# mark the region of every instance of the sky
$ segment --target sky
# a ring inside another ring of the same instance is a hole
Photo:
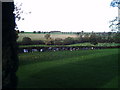
[[[91,31],[98,32],[109,32],[110,30],[109,25],[110,25],[109,21],[114,19],[117,15],[118,17],[118,11],[117,7],[112,7],[111,8],[110,3],[112,0],[14,0],[14,1],[19,3],[23,3],[22,7],[20,8],[25,12],[31,12],[31,14],[28,14],[24,13],[20,16],[24,17],[24,20],[16,21],[20,31],[30,32],[37,31],[53,31],[72,32],[82,32],[80,31],[89,32],[93,32]]]

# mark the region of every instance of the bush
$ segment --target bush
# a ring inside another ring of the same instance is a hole
[[[45,44],[44,41],[40,40],[34,40],[34,42],[33,40],[31,44],[35,45],[44,44]]]
[[[97,37],[94,33],[90,36],[89,40],[90,38],[90,43],[94,45],[98,44]]]
[[[75,43],[74,38],[70,37],[66,38],[65,38],[63,43],[66,45],[73,44]]]
[[[46,45],[54,45],[54,40],[52,38],[48,38],[45,42]]]
[[[22,39],[22,43],[25,45],[30,45],[32,42],[31,38],[27,37],[25,37]]]
[[[41,31],[38,31],[38,33],[41,33]]]
[[[118,31],[118,34],[117,32],[113,38],[115,43],[120,43],[120,33]]]
[[[51,35],[50,34],[46,34],[44,37],[46,38],[44,39],[50,39],[51,37]]]
[[[36,31],[33,31],[33,33],[36,33]]]
[[[21,31],[21,33],[24,33],[24,31]]]
[[[95,41],[96,42],[91,42],[91,44],[96,45],[99,43]]]
[[[54,44],[57,45],[62,45],[63,44],[63,40],[61,38],[57,38],[54,40]]]

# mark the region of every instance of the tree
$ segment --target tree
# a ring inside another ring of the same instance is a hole
[[[113,37],[112,32],[108,32],[107,41],[108,43],[112,43],[113,41],[112,35]]]
[[[62,45],[63,44],[63,40],[61,38],[57,38],[54,40],[54,44],[57,45]]]
[[[117,32],[114,36],[113,38],[115,43],[120,43],[120,32]]]
[[[24,33],[24,31],[21,31],[21,33]]]
[[[97,42],[102,43],[103,41],[102,40],[102,36],[98,35],[97,38]]]
[[[17,35],[21,32],[18,30],[16,30],[16,38],[18,39],[19,36]]]
[[[89,34],[84,34],[84,36],[85,37],[81,38],[82,42],[89,42]]]
[[[90,37],[90,43],[94,45],[98,44],[97,39],[97,37],[95,33],[92,33]]]
[[[41,33],[41,31],[38,31],[38,33]]]
[[[34,42],[33,40],[31,44],[35,45],[44,44],[45,44],[44,41],[40,40],[34,40]]]
[[[119,3],[120,5],[120,0],[112,0],[110,4],[110,6],[114,7],[118,7],[120,9]]]
[[[33,31],[33,33],[36,33],[36,31]]]
[[[2,87],[3,89],[12,88],[16,88],[17,86],[17,79],[18,81],[16,74],[17,69],[18,71],[18,67],[19,63],[17,54],[18,52],[17,53],[18,48],[16,40],[16,33],[14,29],[15,27],[15,20],[13,12],[14,8],[14,3],[12,2],[3,2],[2,5],[2,26],[3,24],[2,29]]]
[[[53,45],[54,44],[54,40],[50,37],[51,38],[46,39],[45,44],[48,45]]]
[[[14,4],[14,8],[15,20],[16,22],[22,20],[26,19],[25,18],[21,16],[24,16],[21,14],[31,14],[31,12],[26,12],[22,10],[22,5],[24,4],[20,3],[18,3],[18,2]],[[17,23],[15,23],[15,30],[19,30],[18,27]]]
[[[50,38],[50,34],[46,34],[44,37],[47,39],[49,39]]]
[[[120,33],[120,18],[118,17],[116,17],[116,18],[110,21],[110,26],[109,26],[111,29],[111,31],[119,31]],[[114,7],[118,7],[118,13],[120,9],[120,0],[112,0],[110,4],[110,6]],[[118,15],[119,17],[119,14]]]
[[[51,35],[50,34],[46,34],[44,37],[46,38],[45,44],[48,45],[53,45],[54,44],[54,40],[50,37]]]
[[[76,34],[78,37],[81,33],[82,32],[77,32]]]
[[[70,37],[68,37],[64,39],[64,43],[65,45],[74,44],[74,38]]]
[[[112,31],[119,31],[120,27],[119,29],[120,22],[119,24],[119,18],[118,17],[114,17],[116,18],[112,20],[108,23],[110,23],[109,27],[111,30]]]
[[[84,33],[84,31],[81,31],[82,36]]]
[[[22,42],[24,45],[30,45],[32,42],[31,38],[27,37],[23,37]]]

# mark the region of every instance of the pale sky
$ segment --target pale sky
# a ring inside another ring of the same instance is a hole
[[[25,20],[17,22],[20,31],[32,32],[35,31],[53,31],[58,30],[56,31],[71,32],[79,32],[83,31],[88,32],[94,31],[95,32],[106,32],[110,31],[109,26],[110,25],[109,21],[114,19],[117,15],[118,17],[118,11],[117,7],[110,7],[110,2],[113,0],[13,0],[16,2],[22,2],[23,4],[22,9],[26,12],[33,12],[30,14],[24,14]]]

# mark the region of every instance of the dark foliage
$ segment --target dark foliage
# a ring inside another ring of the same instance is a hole
[[[65,37],[63,44],[64,42],[64,45],[74,44],[75,42],[74,43],[74,38],[70,37],[66,38]]]
[[[61,38],[57,38],[54,40],[54,44],[57,45],[63,45],[63,40]]]
[[[115,43],[120,43],[120,33],[116,33],[114,37],[113,38]]]
[[[38,31],[38,33],[41,33],[41,31]]]
[[[94,45],[98,44],[97,40],[97,36],[93,33],[90,37],[90,43]]]
[[[36,33],[36,31],[33,31],[33,33]]]
[[[13,12],[14,8],[14,3],[12,2],[5,2],[3,3],[2,4],[2,29],[3,27],[2,34],[2,85],[3,89],[8,88],[16,88],[17,84],[17,79],[18,81],[16,74],[16,72],[18,68],[18,60],[17,51],[18,49],[16,41],[16,33],[14,29],[15,27],[15,20]]]
[[[41,45],[46,44],[41,40],[35,40],[30,43],[33,45],[39,45],[40,44]]]
[[[27,37],[25,37],[22,39],[22,43],[25,45],[30,45],[32,42],[31,38]]]
[[[45,39],[49,39],[51,35],[49,34],[47,34],[43,37],[45,37]]]
[[[24,31],[21,31],[21,33],[24,33]]]

